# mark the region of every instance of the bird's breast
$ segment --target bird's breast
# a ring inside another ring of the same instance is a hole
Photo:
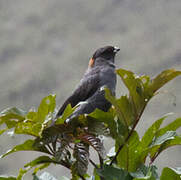
[[[115,68],[108,66],[103,68],[102,68],[100,72],[100,86],[105,86],[111,90],[113,94],[114,92],[115,94],[116,84],[116,77]]]

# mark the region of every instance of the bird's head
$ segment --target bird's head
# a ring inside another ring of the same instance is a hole
[[[116,54],[120,49],[118,47],[110,46],[107,46],[97,49],[90,60],[89,65],[89,67],[92,67],[97,59],[101,59],[100,58],[104,60],[114,62],[114,58]]]

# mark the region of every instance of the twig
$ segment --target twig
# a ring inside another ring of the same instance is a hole
[[[153,163],[160,153],[161,152],[160,149],[159,150],[153,158],[151,158],[149,165],[151,165]]]
[[[83,176],[79,174],[79,176],[82,180],[86,180]]]
[[[89,158],[90,163],[97,169],[98,169],[98,166],[90,159]]]

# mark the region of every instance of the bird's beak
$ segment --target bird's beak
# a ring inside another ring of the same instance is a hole
[[[117,53],[120,49],[120,48],[115,46],[114,49],[114,53]]]

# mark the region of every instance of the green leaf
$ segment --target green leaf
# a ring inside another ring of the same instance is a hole
[[[175,133],[172,133],[172,130],[171,132],[167,131],[169,132],[165,133],[166,134],[160,137],[158,138],[160,139],[156,140],[155,144],[152,145],[149,150],[150,152],[150,156],[153,162],[153,158],[154,160],[155,158],[156,157],[163,151],[168,148],[172,146],[179,145],[181,145],[181,136],[174,136]],[[164,138],[165,136],[165,140]]]
[[[30,111],[26,116],[26,118],[23,122],[17,123],[16,124],[15,129],[15,133],[20,134],[26,134],[31,135],[37,137],[41,137],[43,130],[47,127],[47,123],[51,121],[51,123],[54,115],[55,101],[55,95],[50,95],[46,97],[41,101],[41,102],[37,112]]]
[[[27,112],[19,108],[14,107],[12,108],[8,108],[4,110],[0,113],[0,116],[3,116],[9,114],[15,114],[20,116],[24,116],[28,113]]]
[[[12,176],[2,175],[0,175],[0,180],[17,180],[17,178]]]
[[[118,166],[124,169],[125,169],[130,172],[134,171],[141,165],[143,161],[144,160],[140,158],[142,151],[141,147],[140,149],[140,144],[139,137],[136,131],[133,132],[133,133],[126,144],[124,145],[117,158]]]
[[[162,172],[160,179],[161,180],[173,180],[171,179],[176,180],[181,180],[181,170],[179,169],[175,169],[167,167],[165,167]]]
[[[138,76],[133,73],[133,72],[122,69],[118,69],[117,72],[117,73],[121,78],[128,89],[132,102],[132,103],[135,108],[135,112],[138,116],[141,113],[148,102],[154,95],[155,92],[164,85],[171,80],[176,77],[180,75],[181,75],[181,71],[177,71],[173,69],[169,69],[164,71],[154,78],[155,79],[149,80],[151,79],[147,76]]]
[[[41,102],[39,107],[38,108],[37,117],[37,121],[40,122],[44,122],[46,118],[46,117],[49,113],[53,113],[56,105],[55,99],[56,97],[56,95],[50,95],[44,98],[43,99]]]
[[[156,134],[157,137],[162,135],[166,133],[168,131],[175,131],[179,128],[181,127],[181,118],[177,118],[177,119],[167,125],[163,128],[160,129]]]
[[[134,172],[130,173],[133,178],[134,176],[134,179],[132,180],[154,180],[158,179],[157,169],[156,166],[152,166],[148,167],[142,164],[136,172]]]
[[[149,89],[154,93],[155,92],[168,82],[178,76],[181,75],[181,71],[177,71],[173,69],[169,69],[167,70],[166,70],[162,72],[158,75],[151,81],[149,85]]]
[[[65,110],[64,111],[62,116],[56,119],[55,123],[56,125],[63,124],[64,124],[65,120],[74,112],[75,108],[76,107],[72,108],[71,105],[72,104],[68,104]]]
[[[98,119],[92,118],[89,116],[87,118],[88,127],[88,131],[90,134],[99,135],[110,136],[110,133],[108,128],[106,124],[102,122],[98,121],[96,120]]]
[[[0,130],[0,135],[1,135],[6,131],[9,129],[8,128]]]
[[[160,153],[167,148],[171,146],[177,145],[177,142],[179,145],[179,137],[175,137],[177,136],[175,131],[173,131],[171,130],[176,130],[179,126],[180,128],[180,118],[177,119],[163,128],[159,129],[164,119],[168,117],[169,114],[163,117],[155,122],[153,124],[145,133],[141,141],[141,145],[143,149],[142,159],[148,155],[149,152],[152,160],[157,157],[159,153]],[[170,129],[171,131],[169,131]],[[173,141],[170,141],[171,140]]]
[[[35,168],[33,172],[35,174],[39,171],[46,168],[51,164],[49,163],[45,163]]]
[[[93,177],[92,175],[90,180],[101,180],[100,177],[97,172],[96,168],[94,168],[93,175]]]
[[[44,146],[38,145],[40,146],[35,145],[35,141],[33,140],[26,140],[24,143],[16,146],[15,145],[13,149],[9,150],[4,154],[0,156],[0,158],[2,158],[12,153],[19,151],[38,151],[46,153],[50,153],[49,152]]]
[[[56,161],[55,161],[48,156],[41,156],[37,158],[23,166],[26,167],[30,167],[31,168],[38,165],[48,163],[56,163]]]
[[[111,110],[107,112],[102,111],[98,109],[96,109],[96,110],[88,115],[89,116],[96,119],[99,122],[104,122],[106,124],[110,131],[110,135],[111,134],[113,138],[117,138],[118,136],[117,131],[117,127],[116,123],[114,119],[114,115],[112,111]]]
[[[103,169],[96,169],[97,174],[102,177],[106,180],[131,180],[132,178],[127,171],[124,171],[123,169],[112,167],[113,166],[104,165]]]
[[[42,126],[42,124],[40,123],[33,123],[29,121],[24,121],[26,122],[17,123],[15,129],[15,131],[13,131],[17,134],[25,134],[30,135],[35,137],[39,137],[40,135],[41,130]]]
[[[125,84],[129,91],[130,97],[132,101],[132,106],[133,104],[135,114],[139,115],[142,111],[149,100],[152,96],[152,94],[149,94],[147,90],[146,92],[145,89],[146,84],[148,84],[149,77],[145,76],[140,77],[134,74],[133,72],[122,69],[118,69],[117,72],[117,73],[121,78],[124,83]]]
[[[111,102],[112,105],[114,105],[115,110],[118,116],[120,121],[128,128],[128,126],[132,125],[132,124],[134,121],[135,116],[134,115],[134,110],[132,105],[130,101],[127,96],[123,96],[119,99],[117,99],[112,95],[111,94],[110,90],[106,88],[105,91],[105,96],[107,100]]]
[[[28,163],[25,165],[26,169],[22,169],[22,167],[19,171],[19,173],[17,179],[17,180],[21,180],[24,175],[30,170],[34,167],[37,166],[39,166],[35,168],[33,174],[36,174],[38,171],[43,169],[49,166],[51,161],[50,161],[51,159],[47,156],[42,156],[40,157],[39,157],[29,163]],[[38,176],[33,176],[34,178],[32,179],[38,179]]]
[[[0,125],[4,123],[6,124],[6,125],[9,129],[15,127],[18,122],[22,122],[25,118],[26,112],[22,110],[15,107],[11,108],[8,108],[4,110],[0,113]]]
[[[39,171],[43,169],[48,167],[50,164],[51,163],[56,163],[56,161],[55,161],[49,157],[47,156],[41,156],[39,157],[34,160],[30,162],[23,166],[29,169],[27,170],[33,169],[31,168],[35,167],[37,168],[35,168],[33,173],[35,174]],[[37,165],[38,167],[36,167]]]
[[[165,119],[166,118],[169,116],[167,115],[163,117],[154,122],[151,126],[151,127],[148,128],[145,133],[143,137],[142,136],[141,144],[143,148],[145,148],[151,144],[155,135],[158,131],[162,123]]]
[[[73,109],[69,103],[63,113],[62,118],[63,122],[72,114],[75,109],[74,107]]]
[[[24,169],[20,168],[19,173],[17,177],[17,180],[22,180],[23,176],[26,174],[29,169]]]
[[[177,135],[175,131],[167,131],[166,133],[161,136],[158,137],[152,142],[151,147],[157,145],[161,145],[162,144],[166,141],[171,139],[175,139],[173,138]]]

